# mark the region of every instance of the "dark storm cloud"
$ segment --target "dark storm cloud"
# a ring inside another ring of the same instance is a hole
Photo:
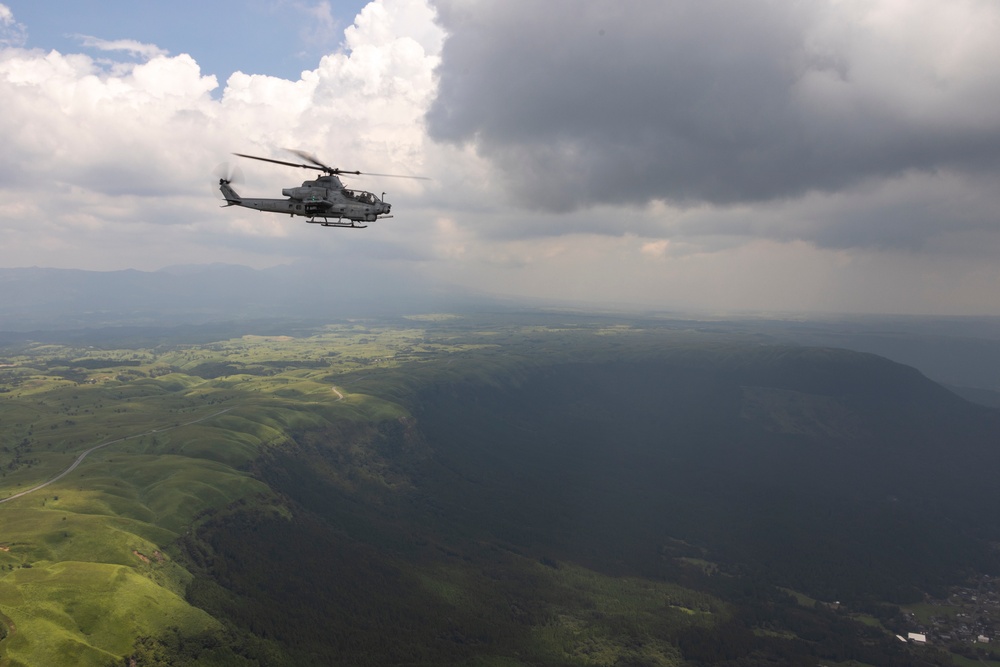
[[[510,192],[526,207],[559,212],[595,204],[644,203],[653,200],[728,204],[796,197],[810,191],[834,192],[872,179],[901,177],[911,171],[993,171],[1000,163],[1000,82],[990,53],[974,53],[942,62],[932,60],[937,51],[962,53],[962,43],[935,44],[934,39],[951,39],[931,25],[928,40],[883,39],[880,30],[892,30],[895,23],[862,23],[846,12],[861,5],[762,0],[689,2],[637,0],[605,2],[506,0],[499,2],[438,0],[439,21],[448,33],[443,49],[438,97],[426,116],[431,136],[440,141],[471,144],[502,173]]]

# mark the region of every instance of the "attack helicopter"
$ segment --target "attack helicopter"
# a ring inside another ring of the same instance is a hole
[[[304,181],[301,186],[281,189],[284,199],[242,197],[231,187],[232,175],[219,178],[219,187],[226,202],[222,207],[241,206],[267,212],[281,213],[309,218],[306,222],[327,227],[362,229],[375,220],[390,218],[391,204],[384,201],[385,192],[380,199],[371,192],[346,188],[338,176],[342,174],[430,180],[425,177],[367,173],[330,167],[305,151],[287,149],[306,163],[298,163],[238,153],[233,154],[240,157],[294,167],[322,171],[322,175],[313,180]]]

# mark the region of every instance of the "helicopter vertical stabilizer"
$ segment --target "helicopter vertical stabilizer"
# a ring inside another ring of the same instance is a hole
[[[220,179],[220,189],[224,197],[227,202],[226,206],[239,205],[242,201],[242,199],[230,185],[228,180]]]

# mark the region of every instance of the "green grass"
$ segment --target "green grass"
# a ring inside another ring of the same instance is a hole
[[[961,608],[925,603],[910,604],[903,607],[903,611],[913,613],[919,622],[924,625],[929,625],[933,616],[953,616],[963,611]]]
[[[793,596],[799,605],[811,608],[816,605],[816,600],[798,591],[780,586],[780,590],[781,590]]]
[[[523,612],[535,617],[532,644],[522,647],[525,654],[552,664],[582,664],[586,665],[639,664],[670,666],[683,664],[680,654],[667,638],[670,631],[700,623],[710,624],[727,613],[725,605],[717,599],[667,582],[656,582],[634,577],[613,577],[575,565],[563,563],[551,568],[524,557],[506,555],[504,568],[508,578],[505,584],[484,580],[480,571],[467,565],[441,565],[420,570],[419,578],[427,593],[448,604],[461,616],[488,615],[496,597],[506,599],[503,586],[525,587],[534,591],[537,598]],[[482,662],[473,664],[522,664],[509,658],[495,658],[496,662]]]
[[[4,655],[15,664],[62,665],[107,665],[110,659],[128,652],[138,634],[161,634],[174,625],[183,632],[194,633],[215,627],[218,623],[205,613],[191,607],[175,592],[128,566],[105,563],[62,561],[54,563],[41,563],[30,569],[16,569],[0,579],[0,599],[5,613],[18,630],[5,641]]]
[[[536,631],[539,641],[561,659],[571,659],[587,664],[602,665],[633,662],[641,664],[670,666],[684,664],[681,655],[666,637],[666,630],[701,622],[710,623],[713,612],[723,613],[723,605],[709,596],[691,591],[676,585],[630,577],[611,577],[576,566],[563,564],[557,570],[537,565],[538,572],[545,574],[561,593],[562,603],[553,604],[553,620]]]
[[[263,484],[218,463],[183,456],[120,455],[84,464],[73,474],[53,486],[0,507],[0,523],[8,551],[0,553],[0,608],[13,621],[18,633],[0,645],[4,655],[16,664],[35,665],[72,664],[106,665],[110,657],[124,655],[138,635],[160,635],[173,625],[185,633],[196,633],[216,625],[209,616],[185,603],[183,596],[190,575],[164,552],[200,511],[267,491]]]
[[[265,448],[285,443],[293,433],[325,429],[338,422],[374,422],[409,417],[401,406],[333,379],[360,372],[384,371],[426,348],[424,329],[374,330],[359,323],[329,326],[308,338],[248,336],[206,345],[156,349],[98,350],[61,345],[30,345],[6,358],[0,397],[0,499],[54,478],[84,450],[104,444],[67,476],[41,490],[0,505],[0,610],[17,630],[0,644],[0,663],[31,665],[76,664],[102,665],[129,652],[137,635],[160,635],[173,625],[192,634],[213,627],[214,620],[185,602],[182,595],[191,575],[168,557],[169,546],[205,512],[244,499],[270,498],[269,489],[244,470]],[[192,374],[219,370],[227,371],[218,377]],[[435,354],[449,346],[437,344]]]

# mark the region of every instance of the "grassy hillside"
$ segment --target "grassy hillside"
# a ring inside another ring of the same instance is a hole
[[[386,410],[378,399],[338,394],[321,377],[331,372],[325,354],[343,354],[333,348],[355,351],[341,366],[354,369],[369,349],[347,330],[329,336],[330,342],[250,337],[210,345],[112,350],[37,344],[8,350],[3,362],[0,401],[0,495],[7,498],[57,476],[83,451],[97,447],[72,473],[44,488],[0,505],[0,602],[8,632],[0,653],[11,665],[104,664],[131,651],[137,636],[165,636],[170,628],[189,636],[223,629],[220,623],[184,600],[192,576],[170,556],[172,544],[207,514],[237,502],[275,506],[271,490],[245,470],[265,449],[288,438],[287,432],[374,418]],[[205,371],[221,364],[241,371],[225,376]]]
[[[139,664],[263,665],[392,664],[572,665],[797,664],[859,660],[873,664],[950,664],[945,653],[911,651],[892,636],[906,624],[895,604],[938,592],[967,575],[996,569],[997,521],[974,515],[978,507],[995,506],[996,414],[963,402],[904,366],[837,350],[761,346],[756,338],[581,319],[520,321],[433,316],[385,322],[350,322],[249,335],[239,330],[211,342],[170,342],[167,332],[116,348],[90,340],[23,342],[0,350],[0,500],[60,475],[84,451],[93,450],[72,472],[43,488],[0,504],[0,613],[8,634],[0,642],[0,665]]]

